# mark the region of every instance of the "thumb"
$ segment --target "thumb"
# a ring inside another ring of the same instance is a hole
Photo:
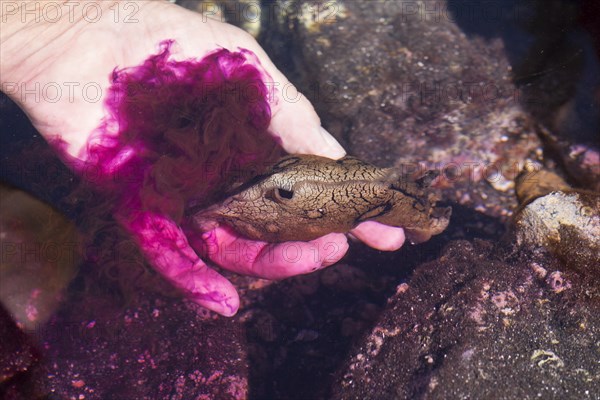
[[[289,81],[285,80],[286,83],[278,85],[281,89],[276,95],[272,107],[272,117],[269,129],[276,136],[280,138],[283,148],[289,153],[314,154],[336,159],[343,157],[346,153],[344,149],[331,134],[321,127],[320,120],[309,100],[296,89]]]
[[[273,84],[274,92],[270,102],[272,117],[269,128],[270,132],[275,136],[280,139],[282,147],[289,153],[308,154],[314,154],[336,159],[343,157],[346,153],[344,149],[331,134],[321,127],[320,119],[311,103],[276,67],[261,47],[255,42],[246,43],[250,50],[254,52],[264,70]]]

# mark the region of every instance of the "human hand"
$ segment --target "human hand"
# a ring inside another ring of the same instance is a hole
[[[92,24],[74,11],[75,21],[61,20],[55,23],[20,21],[22,10],[8,9],[2,4],[2,89],[23,108],[41,134],[57,147],[62,157],[79,172],[93,164],[103,176],[96,183],[100,189],[122,194],[115,206],[115,216],[134,237],[147,258],[156,269],[198,304],[224,315],[234,315],[239,306],[239,298],[232,284],[203,262],[192,246],[212,261],[229,270],[270,279],[278,279],[309,272],[336,263],[348,249],[346,235],[334,233],[307,243],[300,242],[276,244],[249,241],[221,226],[203,233],[182,230],[177,219],[181,202],[190,198],[182,195],[173,199],[170,192],[154,188],[165,170],[155,167],[165,161],[160,147],[165,138],[124,135],[126,125],[132,120],[122,121],[123,104],[118,105],[115,76],[111,72],[116,68],[141,66],[158,50],[157,45],[167,40],[173,40],[171,60],[180,62],[205,56],[220,48],[236,51],[245,48],[247,61],[275,90],[268,100],[271,116],[267,129],[287,152],[316,154],[336,158],[344,155],[343,149],[321,126],[317,115],[306,97],[291,96],[293,87],[276,68],[252,37],[237,28],[166,3],[156,2],[126,2],[135,5],[132,24],[115,18],[114,3],[96,3],[102,17]],[[399,249],[404,240],[403,230],[366,221],[351,233],[372,247],[387,250]],[[108,177],[131,171],[139,186],[131,186],[131,180],[116,183]],[[64,88],[63,96],[53,97],[53,92],[42,89],[56,86]],[[188,169],[195,156],[183,160],[184,165],[170,163],[171,167]],[[239,157],[244,148],[234,149],[226,148],[232,158]],[[44,2],[23,2],[32,10],[44,6]],[[148,116],[169,115],[170,110],[163,107]],[[276,88],[284,88],[295,101],[287,101]],[[135,77],[134,68],[121,72],[121,77]],[[39,99],[31,95],[31,88],[39,88]],[[100,95],[97,99],[89,90],[99,88]],[[295,253],[291,258],[287,251],[293,247]],[[43,39],[32,40],[40,32]]]

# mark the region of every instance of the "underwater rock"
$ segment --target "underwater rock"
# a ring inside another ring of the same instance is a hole
[[[559,176],[549,171],[532,166],[516,179],[516,191],[521,207],[515,214],[511,229],[504,239],[496,243],[480,240],[450,242],[437,260],[418,266],[408,281],[400,285],[374,327],[355,347],[332,387],[333,399],[348,399],[368,397],[408,399],[485,398],[541,398],[548,399],[600,397],[600,370],[597,339],[600,333],[600,269],[600,197],[597,193],[573,189]]]
[[[112,253],[118,262],[111,268],[93,264],[84,264],[58,311],[47,323],[39,325],[27,332],[39,351],[40,360],[23,378],[10,383],[10,391],[16,399],[42,398],[46,396],[61,398],[110,399],[196,399],[200,398],[239,399],[248,397],[248,369],[243,328],[237,320],[216,317],[204,310],[181,300],[180,294],[164,282],[161,277],[144,266],[140,255],[131,256],[135,252],[133,244],[121,236],[116,239],[118,246],[128,244],[121,254]]]
[[[594,399],[600,396],[600,366],[598,362],[598,338],[600,334],[600,288],[549,255],[525,251],[506,255],[496,249],[489,241],[452,241],[438,260],[419,266],[408,282],[400,285],[375,326],[355,347],[332,387],[332,399],[380,398],[409,399],[494,398]]]
[[[255,37],[259,35],[261,31],[262,16],[261,15],[261,4],[255,0],[176,0],[176,4],[193,11],[200,13],[206,18],[210,18],[229,23],[239,27]]]
[[[570,267],[583,272],[590,272],[589,276],[600,281],[600,193],[572,189],[556,175],[547,171],[539,171],[534,174],[527,174],[523,177],[517,179],[517,192],[523,205],[516,213],[514,219],[514,233],[517,243],[520,247],[547,251],[563,260],[566,266]]]
[[[570,180],[580,186],[593,190],[600,191],[600,99],[600,56],[597,29],[599,16],[597,3],[556,1],[549,7],[541,1],[530,0],[526,2],[515,2],[515,7],[524,6],[531,9],[527,22],[519,24],[523,40],[508,42],[514,51],[522,53],[514,67],[514,79],[521,92],[524,106],[540,124],[540,132],[547,155],[557,161],[568,174]]]
[[[135,243],[126,237],[114,221],[106,224],[91,243],[86,243],[85,259],[64,297],[48,320],[37,319],[35,325],[20,331],[7,323],[1,325],[0,357],[11,356],[9,363],[0,358],[0,365],[7,378],[27,369],[27,374],[19,374],[19,379],[7,380],[4,387],[0,384],[0,398],[29,399],[37,398],[94,399],[192,399],[203,398],[236,399],[248,397],[248,368],[244,343],[244,330],[236,319],[216,318],[207,311],[181,299],[181,294],[167,283],[146,264]],[[3,397],[3,393],[10,393],[12,397]],[[33,360],[38,360],[34,365],[28,366]]]
[[[0,211],[0,230],[2,234],[2,244],[0,266],[0,300],[19,325],[25,329],[33,329],[46,321],[58,307],[66,288],[76,273],[76,268],[81,259],[81,243],[74,224],[51,206],[22,191],[0,183],[0,196],[2,200],[2,207]]]
[[[10,382],[15,376],[28,370],[37,360],[37,352],[34,348],[24,332],[18,328],[9,312],[0,304],[0,397],[5,398],[11,391],[6,387],[10,386]]]
[[[515,214],[510,232],[496,244],[482,240],[450,242],[438,260],[417,266],[407,283],[401,284],[375,326],[355,347],[332,388],[334,399],[348,399],[365,397],[411,399],[480,398],[597,398],[600,394],[600,370],[597,338],[600,333],[600,269],[600,197],[597,193],[573,189],[558,175],[533,165],[516,178],[516,193],[522,206]]]
[[[544,140],[545,147],[554,155],[558,163],[562,164],[571,181],[583,188],[600,192],[600,142],[596,139],[597,145],[576,143],[571,139],[560,138],[556,133],[547,129],[541,129],[542,136]]]
[[[313,102],[326,128],[347,147],[349,153],[377,165],[432,169],[438,167],[446,179],[445,199],[456,201],[490,215],[505,217],[516,204],[513,193],[514,178],[522,167],[523,160],[529,155],[540,151],[540,142],[535,132],[535,125],[520,104],[520,94],[512,82],[510,68],[501,39],[485,40],[479,37],[467,37],[456,24],[443,1],[430,5],[420,2],[299,1],[291,7],[279,1],[283,16],[271,36],[286,35],[291,40],[287,47],[266,35],[265,44],[273,54],[281,53],[281,59],[294,64],[294,69],[287,75],[298,76],[297,86]]]

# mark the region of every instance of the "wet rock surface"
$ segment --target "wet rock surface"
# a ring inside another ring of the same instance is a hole
[[[479,240],[450,242],[438,260],[418,266],[408,281],[398,286],[396,293],[370,333],[360,341],[333,386],[334,398],[345,399],[373,396],[380,398],[545,398],[552,399],[575,398],[597,398],[600,394],[600,348],[597,339],[600,329],[600,270],[600,194],[588,191],[574,190],[555,174],[541,169],[533,174],[525,173],[518,177],[516,191],[523,206],[515,214],[510,232],[497,244]]]
[[[600,263],[600,193],[586,190],[572,189],[561,177],[547,170],[540,170],[533,173],[525,173],[517,178],[516,192],[521,206],[517,211],[511,224],[512,238],[519,246],[544,251],[563,260],[569,266],[583,272],[591,279],[599,279],[598,267]]]
[[[0,301],[12,315],[20,327],[30,329],[47,321],[63,299],[64,290],[74,276],[81,257],[79,253],[77,233],[74,224],[47,204],[22,191],[0,183],[0,197],[2,201],[2,208],[0,212],[0,230],[2,237],[2,250],[0,266]]]
[[[400,286],[376,325],[356,347],[333,387],[333,398],[341,399],[364,398],[543,398],[547,399],[596,398],[600,395],[600,372],[598,364],[598,336],[600,332],[600,291],[597,286],[555,259],[525,251],[506,256],[487,241],[456,241],[449,244],[440,258],[417,268],[408,282]]]
[[[598,281],[600,268],[600,194],[591,192],[579,192],[571,190],[569,191],[554,191],[533,201],[519,211],[515,219],[515,234],[517,242],[523,246],[541,248],[558,257],[573,268],[587,273]]]
[[[33,399],[49,395],[53,398],[118,399],[149,398],[190,399],[216,398],[233,399],[245,398],[248,394],[247,369],[243,331],[235,320],[211,317],[208,313],[203,317],[179,297],[174,295],[168,296],[138,288],[133,298],[124,299],[117,295],[118,291],[112,283],[92,272],[94,266],[89,266],[79,277],[69,297],[49,322],[26,331],[40,355],[39,359],[20,380],[9,382],[0,392],[12,399]]]
[[[0,395],[6,386],[11,385],[11,382],[18,381],[19,375],[23,375],[37,359],[37,353],[30,340],[25,333],[20,330],[13,320],[10,313],[0,306],[0,336],[1,340],[0,351]]]

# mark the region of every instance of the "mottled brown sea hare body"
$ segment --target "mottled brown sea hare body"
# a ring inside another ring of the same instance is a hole
[[[424,242],[434,235],[441,233],[448,226],[451,208],[435,208],[424,190],[437,174],[429,172],[419,179],[410,179],[393,168],[379,168],[352,157],[347,157],[337,160],[311,155],[291,155],[281,159],[267,172],[240,186],[222,202],[197,213],[192,217],[195,225],[201,229],[213,220],[225,224],[250,239],[272,242],[295,241],[308,241],[332,232],[346,233],[362,222],[370,220],[393,226],[404,228],[407,238],[414,243]]]

